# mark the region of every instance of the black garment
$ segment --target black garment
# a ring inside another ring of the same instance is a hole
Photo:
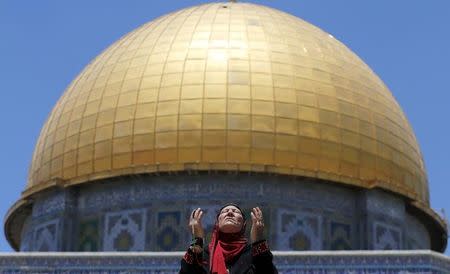
[[[277,270],[272,261],[273,257],[272,254],[268,248],[265,240],[251,245],[247,245],[240,254],[235,257],[232,261],[226,264],[226,266],[230,274],[278,274]],[[180,274],[208,274],[210,269],[209,262],[209,253],[206,249],[203,253],[195,254],[190,247],[181,262]]]

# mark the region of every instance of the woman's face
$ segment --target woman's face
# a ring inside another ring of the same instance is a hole
[[[219,214],[218,219],[219,230],[224,233],[236,233],[240,231],[241,231],[243,224],[243,219],[244,221],[241,211],[236,207],[231,205],[225,207],[221,210]]]

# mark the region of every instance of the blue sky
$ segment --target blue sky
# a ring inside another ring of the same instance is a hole
[[[73,1],[44,0],[40,1],[12,1],[0,0],[0,142],[1,148],[0,161],[1,183],[0,216],[4,216],[9,207],[17,200],[26,183],[27,173],[35,143],[46,117],[66,87],[91,59],[123,35],[144,23],[174,10],[206,2],[194,0],[178,1],[119,0]],[[450,0],[421,1],[415,0],[384,0],[372,1],[350,0],[343,1],[321,0],[278,0],[274,1],[249,1],[277,8],[302,18],[330,33],[345,44],[364,60],[385,82],[403,109],[413,127],[424,156],[430,184],[432,208],[439,212],[442,208],[450,214],[449,184],[447,175],[449,170],[450,96]],[[1,233],[0,240],[0,251],[12,251]]]

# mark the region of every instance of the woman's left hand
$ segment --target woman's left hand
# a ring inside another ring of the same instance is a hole
[[[258,207],[254,207],[256,208],[253,208],[251,213],[252,225],[250,235],[251,243],[254,243],[260,241],[264,239],[264,227],[263,214],[260,208]]]

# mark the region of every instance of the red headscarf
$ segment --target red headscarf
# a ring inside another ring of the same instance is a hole
[[[226,233],[220,232],[219,228],[217,223],[216,223],[213,230],[211,241],[209,245],[210,259],[210,272],[214,274],[227,274],[226,262],[229,262],[244,249],[247,243],[247,239],[244,237],[245,229],[245,222],[240,232],[236,233]]]

